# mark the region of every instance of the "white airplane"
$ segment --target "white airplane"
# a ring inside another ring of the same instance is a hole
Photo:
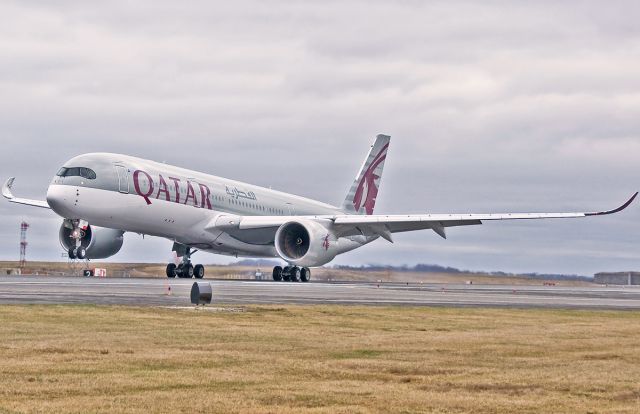
[[[191,257],[197,250],[226,255],[252,257],[279,257],[287,263],[286,267],[275,266],[272,278],[277,281],[309,281],[311,274],[309,268],[327,264],[337,256],[363,246],[381,237],[392,243],[392,233],[430,229],[445,239],[447,227],[479,225],[484,221],[503,220],[588,217],[617,213],[630,205],[638,194],[634,194],[625,204],[615,210],[587,213],[425,214],[375,215],[374,210],[390,140],[390,136],[378,135],[348,193],[343,205],[339,207],[277,191],[126,155],[95,153],[81,155],[66,162],[53,179],[48,189],[45,201],[16,198],[12,193],[13,177],[2,187],[2,193],[10,202],[51,209],[64,219],[59,233],[60,241],[71,259],[102,259],[116,254],[122,248],[124,231],[167,238],[174,242],[173,249],[181,260],[179,264],[169,263],[166,270],[168,277],[202,278],[205,274],[203,265],[192,266]]]

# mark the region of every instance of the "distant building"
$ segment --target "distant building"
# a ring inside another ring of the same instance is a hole
[[[595,283],[601,284],[622,285],[640,285],[640,272],[628,272],[606,273],[601,273],[595,274],[594,279]]]

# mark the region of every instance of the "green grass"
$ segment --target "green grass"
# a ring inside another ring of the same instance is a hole
[[[250,306],[239,312],[91,306],[0,306],[0,413],[30,412],[221,413],[249,412],[254,413],[508,413],[640,413],[640,314],[636,312],[545,310],[526,310],[313,306]]]

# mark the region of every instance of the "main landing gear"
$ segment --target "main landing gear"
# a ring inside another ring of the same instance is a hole
[[[178,251],[174,245],[174,250],[178,252],[180,249],[182,252],[182,262],[177,265],[173,263],[168,264],[166,270],[166,274],[168,278],[175,278],[176,276],[179,278],[193,278],[202,279],[204,276],[205,270],[203,265],[199,264],[194,266],[191,262],[190,257],[197,251],[191,251],[190,247],[182,246]]]
[[[280,266],[276,266],[273,270],[273,281],[308,282],[311,277],[311,272],[309,268],[305,267],[289,266],[285,266],[284,268]]]

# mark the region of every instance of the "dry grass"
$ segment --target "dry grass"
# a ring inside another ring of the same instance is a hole
[[[475,284],[498,284],[521,285],[543,285],[545,281],[524,276],[494,276],[485,274],[469,273],[414,272],[384,271],[348,270],[325,268],[313,270],[313,278],[316,280],[355,281],[375,281],[399,283],[454,283],[461,284],[471,281]],[[560,286],[592,286],[594,283],[577,280],[553,280],[552,282]]]
[[[325,306],[245,307],[243,312],[215,312],[169,309],[83,306],[1,306],[0,311],[0,412],[116,412],[139,413],[157,412],[256,413],[510,413],[640,413],[640,314],[633,312],[353,307]]]
[[[521,276],[493,276],[484,274],[464,273],[458,274],[442,273],[353,270],[343,270],[328,268],[316,268],[312,270],[313,280],[388,282],[401,283],[464,283],[468,281],[472,281],[477,284],[542,285],[544,281]],[[109,276],[116,276],[165,278],[165,270],[166,264],[148,263],[114,263],[92,262],[89,267],[106,268]],[[206,270],[206,278],[211,279],[244,279],[253,278],[256,271],[256,267],[240,266],[227,266],[207,265]],[[68,262],[29,262],[23,273],[28,274],[68,274],[74,270]],[[566,286],[583,286],[592,285],[592,283],[581,281],[562,280],[553,282],[559,285]],[[0,262],[0,274],[4,274],[9,269],[14,269],[18,267],[18,262]],[[271,269],[262,268],[266,278],[270,278]],[[76,264],[76,270],[79,274],[84,267],[80,264]]]

